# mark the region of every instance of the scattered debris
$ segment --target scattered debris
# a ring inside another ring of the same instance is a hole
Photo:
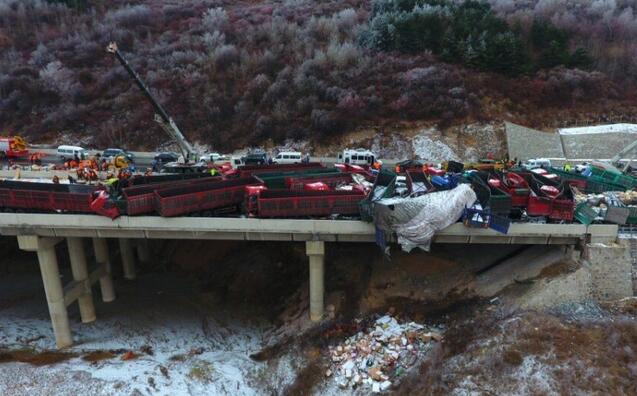
[[[325,376],[330,377],[334,374],[334,379],[340,388],[344,389],[362,386],[371,387],[372,392],[381,392],[390,388],[392,384],[421,358],[427,350],[432,341],[440,342],[443,338],[439,332],[431,331],[424,326],[413,322],[401,324],[391,315],[385,315],[376,320],[366,331],[361,331],[345,340],[342,344],[329,349],[332,367],[326,371]]]
[[[567,303],[561,304],[549,310],[549,313],[562,317],[569,322],[586,321],[599,321],[608,319],[610,313],[599,305],[598,303],[592,300],[587,300],[580,303]]]
[[[128,351],[123,355],[121,359],[125,361],[132,360],[137,358],[137,356],[134,352],[130,351]]]
[[[141,352],[147,355],[151,355],[150,356],[154,355],[154,352],[151,346],[147,345],[143,345],[140,349]]]
[[[168,370],[165,366],[161,365],[159,366],[159,370],[163,376],[167,379],[170,379],[169,372],[168,374]]]

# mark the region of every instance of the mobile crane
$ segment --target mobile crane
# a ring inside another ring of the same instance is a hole
[[[171,163],[165,164],[162,170],[167,172],[180,173],[193,172],[202,171],[206,169],[205,165],[199,162],[199,155],[195,151],[190,143],[186,139],[174,121],[152,94],[146,85],[139,76],[132,68],[120,52],[116,43],[111,41],[105,50],[115,56],[133,79],[144,95],[151,103],[155,111],[155,115],[154,119],[178,146],[182,155],[179,161]]]

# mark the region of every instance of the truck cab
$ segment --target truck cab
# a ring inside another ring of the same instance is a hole
[[[243,160],[243,157],[237,156],[232,156],[230,159],[230,163],[232,168],[235,169],[237,169],[245,164]]]
[[[369,150],[361,148],[356,149],[345,149],[341,154],[340,152],[338,157],[339,161],[346,164],[364,166],[371,166],[376,160],[376,155]]]

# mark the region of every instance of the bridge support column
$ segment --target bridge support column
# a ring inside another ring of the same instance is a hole
[[[309,258],[310,309],[310,319],[313,321],[320,321],[324,314],[324,259],[325,247],[323,241],[306,241],[306,253]]]
[[[136,277],[135,262],[133,249],[132,244],[130,239],[120,238],[119,242],[123,266],[124,278],[130,280],[134,280]]]
[[[68,237],[67,242],[73,278],[78,284],[82,284],[83,290],[81,294],[77,296],[81,319],[83,323],[89,323],[95,321],[96,317],[91,288],[91,284],[88,279],[89,273],[88,275],[87,261],[82,238],[76,237]]]
[[[19,249],[37,252],[38,259],[53,329],[57,348],[61,349],[72,345],[72,339],[65,300],[55,249],[55,245],[62,240],[59,238],[41,238],[37,236],[28,235],[26,236],[18,236]]]
[[[101,292],[103,301],[108,303],[114,301],[116,297],[112,279],[112,270],[107,241],[105,238],[92,238],[96,261],[99,266],[104,266],[106,274],[99,279]]]

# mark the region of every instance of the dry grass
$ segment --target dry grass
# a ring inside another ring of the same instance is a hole
[[[32,350],[16,350],[14,351],[0,351],[0,363],[17,362],[28,363],[37,366],[44,366],[59,363],[73,358],[77,356],[77,354],[68,352],[50,351],[37,352]]]
[[[637,373],[637,320],[621,313],[611,319],[598,322],[567,322],[559,317],[537,312],[525,312],[508,317],[497,319],[478,312],[474,320],[458,324],[446,332],[445,343],[420,368],[419,372],[408,377],[400,386],[397,393],[415,395],[446,394],[455,389],[461,389],[489,394],[509,393],[516,394],[529,393],[533,386],[541,394],[548,390],[561,394],[637,394],[637,382],[634,378]],[[469,377],[470,386],[466,385]]]

